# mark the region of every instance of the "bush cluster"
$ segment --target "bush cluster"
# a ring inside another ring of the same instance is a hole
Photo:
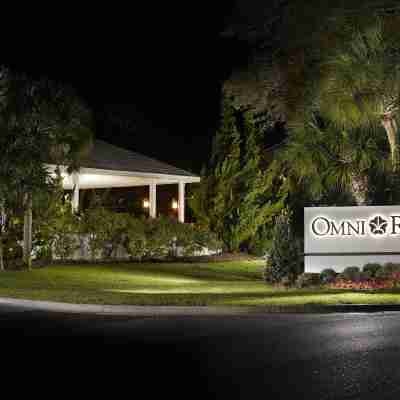
[[[324,285],[333,288],[364,289],[377,289],[392,288],[400,286],[400,264],[390,262],[382,265],[378,263],[366,263],[361,270],[358,266],[350,266],[345,268],[342,273],[338,273],[333,269],[325,269],[320,273],[304,273],[298,276],[295,282],[295,286],[299,288],[314,287]],[[278,282],[282,285],[287,286],[293,285],[292,281],[285,277]],[[270,276],[265,276],[265,279],[272,283],[274,283]]]
[[[362,269],[355,267],[349,267],[345,268],[343,272],[337,277],[340,279],[350,281],[356,281],[379,278],[380,279],[386,279],[392,277],[393,273],[400,272],[400,264],[389,262],[382,265],[378,263],[368,263],[364,265]]]
[[[350,281],[354,281],[356,282],[361,280],[362,278],[362,274],[360,270],[357,266],[348,266],[350,267],[346,267],[342,273],[340,274],[340,278]]]
[[[192,255],[206,247],[210,250],[217,250],[222,246],[213,234],[199,226],[188,224],[182,224],[173,219],[165,217],[154,219],[137,218],[127,213],[117,213],[102,207],[93,207],[78,216],[66,210],[53,220],[51,225],[47,224],[46,231],[46,240],[37,243],[36,253],[39,259],[44,253],[49,258],[57,257],[62,260],[72,259],[74,253],[80,246],[80,239],[86,238],[89,252],[92,259],[111,259],[117,257],[118,249],[124,249],[132,259],[140,260],[166,257],[187,256]]]
[[[337,274],[335,270],[331,269],[324,269],[320,274],[321,283],[324,284],[328,284],[334,282],[336,278]]]
[[[304,273],[300,275],[299,275],[296,281],[296,287],[301,288],[317,286],[320,286],[322,282],[321,281],[321,275],[317,273]]]
[[[9,219],[7,226],[7,232],[3,232],[0,239],[2,242],[4,263],[8,269],[14,269],[22,267],[22,254],[21,239],[19,233],[19,229],[22,224],[22,220],[18,218],[13,217]]]
[[[364,289],[380,289],[397,287],[400,283],[400,264],[388,262],[382,265],[378,263],[368,263],[364,265],[362,269],[355,267],[346,267],[343,272],[337,275],[335,279],[329,282],[329,286],[335,288]]]
[[[370,279],[375,278],[376,276],[377,271],[381,269],[383,267],[378,263],[368,263],[366,264],[365,264],[362,271],[365,278]]]

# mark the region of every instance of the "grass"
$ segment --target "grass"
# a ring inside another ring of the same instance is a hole
[[[261,277],[263,262],[257,261],[232,262],[212,263],[158,263],[99,265],[63,265],[38,268],[31,271],[7,271],[0,274],[0,297],[7,297],[40,300],[58,301],[72,303],[156,305],[200,305],[293,306],[313,304],[318,305],[341,304],[400,304],[400,290],[372,291],[365,292],[359,291],[319,289],[285,289],[273,287],[265,284]]]

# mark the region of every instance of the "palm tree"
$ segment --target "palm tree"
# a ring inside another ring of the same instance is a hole
[[[371,170],[381,170],[385,168],[385,159],[382,155],[381,145],[379,139],[374,130],[367,130],[339,131],[333,123],[329,123],[315,116],[291,133],[290,140],[279,158],[286,166],[285,171],[286,176],[290,179],[301,183],[311,195],[311,197],[320,201],[331,201],[335,199],[339,202],[352,202],[359,205],[367,203],[369,191],[368,178]],[[346,199],[346,193],[352,196]]]
[[[339,129],[351,130],[357,128],[363,129],[367,128],[384,129],[390,149],[390,156],[393,173],[398,170],[399,158],[398,118],[400,98],[400,43],[398,29],[394,25],[394,20],[388,18],[384,20],[375,18],[371,24],[363,28],[355,26],[347,27],[349,35],[342,35],[346,38],[327,59],[322,65],[321,79],[318,83],[317,94],[316,98],[320,112],[337,125]]]

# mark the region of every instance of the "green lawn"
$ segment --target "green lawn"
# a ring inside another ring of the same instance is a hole
[[[157,305],[240,305],[285,306],[311,304],[330,304],[375,303],[400,304],[400,290],[377,292],[363,292],[339,290],[310,290],[280,289],[266,285],[261,278],[263,263],[259,261],[241,261],[235,262],[201,263],[157,263],[102,265],[65,265],[37,268],[32,271],[7,271],[0,274],[0,297],[9,297],[30,299],[59,301],[73,303]]]

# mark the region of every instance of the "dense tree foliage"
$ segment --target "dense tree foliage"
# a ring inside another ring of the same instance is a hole
[[[330,51],[345,40],[347,33],[346,26],[355,24],[360,27],[368,26],[373,16],[380,16],[385,19],[396,19],[400,12],[400,7],[397,0],[366,0],[361,2],[357,0],[341,0],[337,1],[323,0],[312,0],[308,1],[298,0],[274,0],[270,2],[259,2],[250,4],[245,1],[238,1],[236,10],[233,14],[229,26],[225,34],[248,44],[250,56],[243,62],[241,67],[235,68],[230,78],[225,82],[224,87],[228,95],[234,95],[237,105],[246,106],[250,105],[258,112],[272,112],[276,120],[285,120],[292,118],[292,114],[303,113],[299,107],[309,96],[310,87],[307,83],[319,75],[319,64]]]
[[[235,109],[229,100],[224,101],[221,125],[215,136],[213,151],[209,165],[203,171],[201,184],[190,203],[199,222],[217,234],[229,251],[237,251],[256,234],[259,228],[269,221],[281,209],[281,201],[273,202],[271,193],[267,184],[268,177],[265,173],[265,158],[263,152],[262,136],[251,114]]]
[[[335,124],[323,120],[314,115],[310,120],[305,120],[303,125],[292,131],[285,147],[280,152],[271,165],[270,172],[275,173],[283,170],[293,178],[303,182],[315,203],[330,204],[362,204],[373,203],[375,194],[371,185],[373,174],[386,174],[391,164],[386,159],[386,151],[387,146],[383,137],[375,129],[368,129],[338,130]]]
[[[317,83],[316,95],[318,109],[341,129],[350,129],[359,128],[366,129],[383,127],[386,133],[389,146],[393,171],[398,170],[399,156],[399,135],[396,118],[398,118],[400,98],[400,40],[398,26],[392,26],[397,21],[374,19],[367,27],[347,26],[346,40],[338,45],[333,54],[321,63],[321,78]]]
[[[266,167],[266,191],[275,192],[275,199],[290,212],[290,220],[278,220],[281,227],[274,230],[271,250],[275,249],[279,257],[269,260],[278,270],[277,274],[284,270],[290,250],[279,247],[281,240],[275,237],[288,232],[298,238],[303,235],[303,206],[317,205],[393,204],[399,201],[398,181],[399,145],[398,119],[400,74],[400,52],[398,32],[400,9],[398,2],[368,0],[364,2],[354,1],[276,1],[271,2],[272,11],[268,13],[255,12],[253,16],[232,24],[230,33],[249,42],[254,53],[247,66],[235,72],[224,85],[225,95],[236,95],[235,107],[246,107],[261,115],[268,115],[276,122],[284,122],[287,134],[286,140],[273,152],[274,158]]]
[[[73,90],[46,79],[34,80],[24,74],[17,74],[3,68],[0,73],[0,144],[2,151],[2,161],[0,165],[0,198],[9,203],[20,204],[25,211],[24,222],[24,260],[30,267],[32,244],[32,203],[35,196],[47,190],[52,183],[53,176],[48,167],[48,163],[67,166],[70,171],[78,168],[80,159],[90,145],[92,136],[90,112],[76,95]]]
[[[258,110],[271,110],[271,116],[285,121],[290,136],[279,153],[278,161],[271,166],[269,173],[287,177],[283,187],[294,179],[309,183],[305,186],[310,189],[310,197],[314,202],[327,201],[326,195],[332,196],[330,202],[358,203],[372,203],[377,200],[392,203],[398,200],[396,189],[398,180],[396,171],[399,157],[397,124],[399,97],[399,44],[398,35],[399,9],[398,4],[389,1],[343,2],[291,2],[277,9],[276,18],[269,19],[270,27],[278,20],[280,25],[260,35],[256,55],[260,63],[247,69],[247,77],[234,78],[225,85],[226,92],[231,93],[242,86],[245,96],[239,99],[239,104],[244,104]],[[254,94],[253,82],[259,89],[257,96],[265,102],[260,109]],[[271,50],[267,58],[263,57],[263,48]],[[340,202],[337,195],[346,192],[352,196],[342,196]],[[381,139],[386,137],[386,143]]]

